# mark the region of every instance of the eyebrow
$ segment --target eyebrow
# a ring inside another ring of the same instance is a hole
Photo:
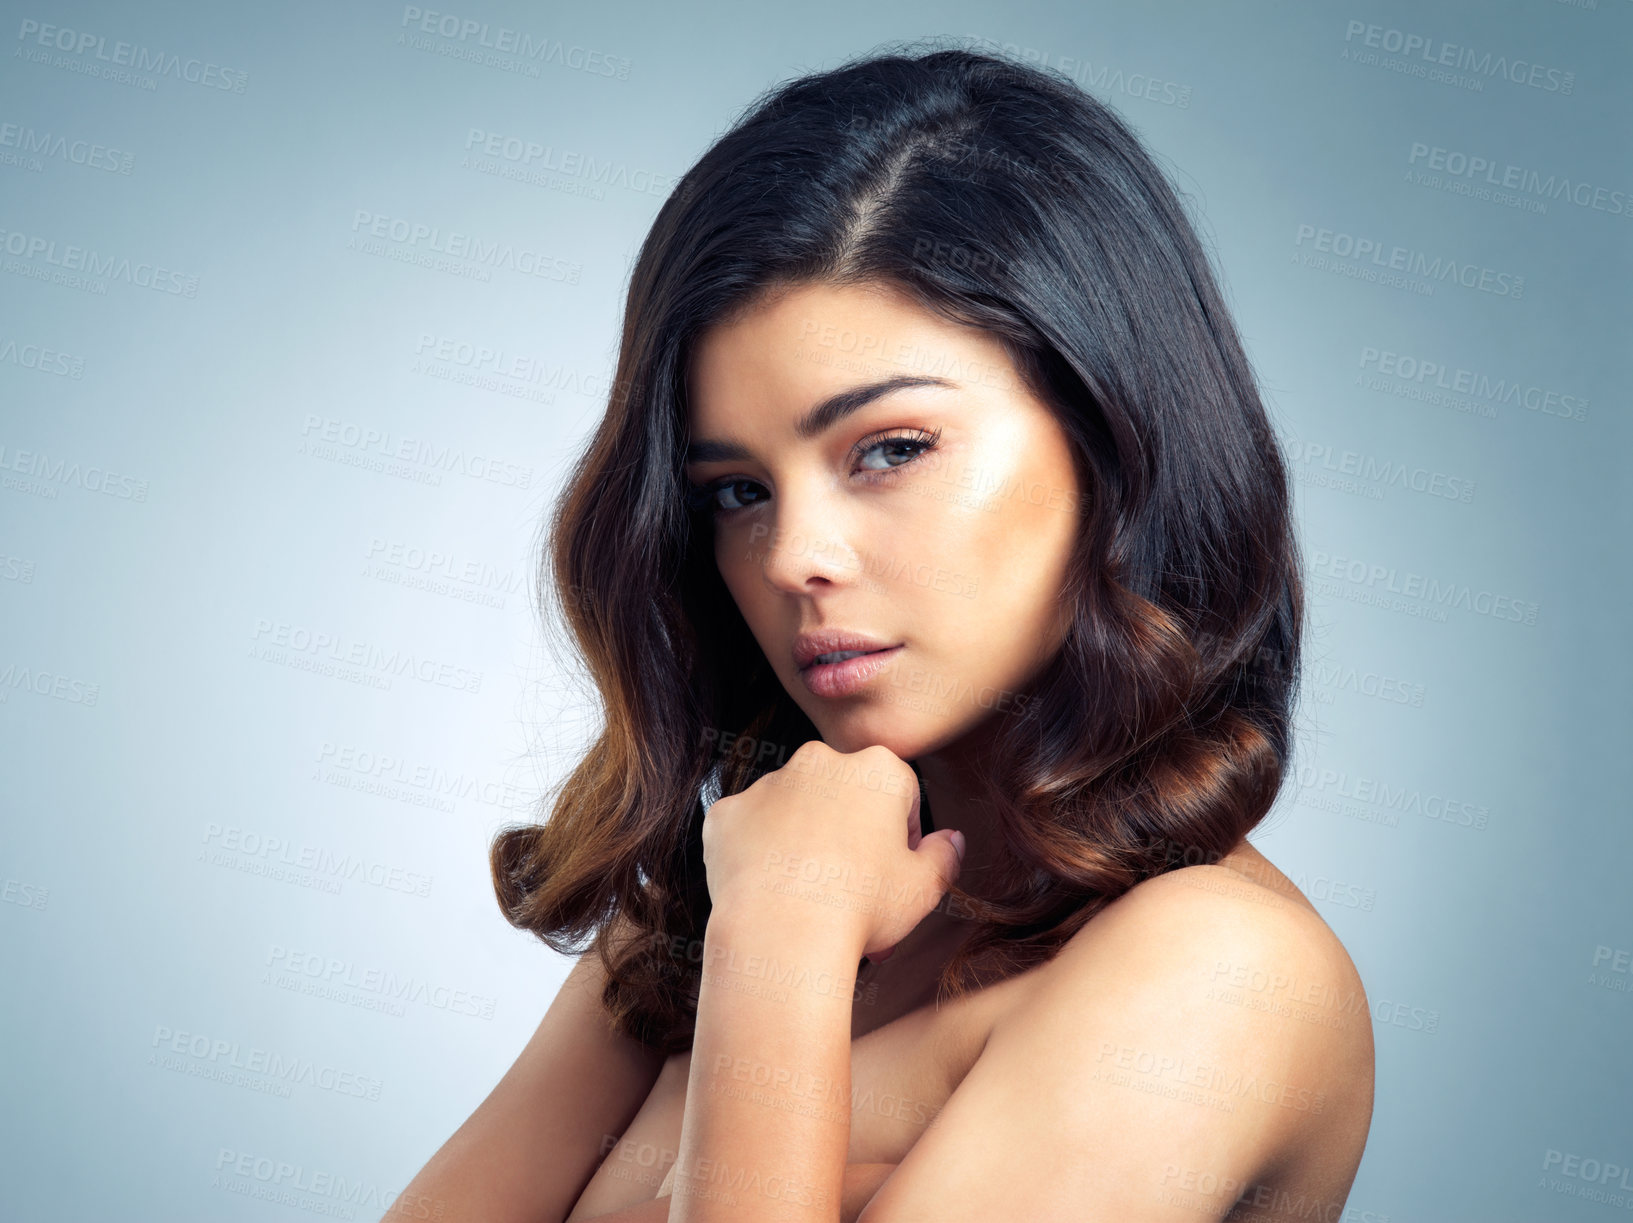
[[[820,402],[795,423],[795,434],[803,440],[816,436],[850,414],[883,397],[899,390],[922,386],[938,386],[956,390],[959,384],[946,379],[930,376],[897,375],[877,382],[854,387],[838,393]],[[704,439],[689,443],[683,461],[688,464],[747,459],[752,457],[746,447],[736,442]]]

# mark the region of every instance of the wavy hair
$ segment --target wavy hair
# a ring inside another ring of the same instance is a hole
[[[889,283],[941,317],[990,332],[1064,426],[1088,482],[1066,594],[1076,612],[1059,656],[999,720],[985,791],[1005,852],[995,898],[980,900],[955,887],[948,899],[972,924],[937,984],[946,997],[1045,962],[1104,905],[1152,875],[1228,854],[1268,811],[1287,773],[1303,604],[1286,469],[1248,361],[1201,244],[1171,185],[1124,121],[1059,73],[961,47],[926,50],[894,49],[781,84],[757,100],[676,185],[642,244],[629,286],[615,380],[602,418],[552,511],[538,594],[558,606],[598,693],[604,724],[537,824],[501,830],[491,846],[491,874],[504,918],[563,953],[595,946],[608,973],[603,999],[613,1028],[667,1054],[691,1046],[708,904],[700,837],[706,789],[736,794],[819,733],[778,682],[715,569],[708,517],[687,508],[682,470],[688,356],[704,330],[754,306],[768,289],[802,283]]]

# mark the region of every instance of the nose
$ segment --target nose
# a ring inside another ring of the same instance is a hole
[[[791,505],[786,496],[769,524],[757,524],[751,530],[750,547],[761,567],[762,578],[770,588],[784,593],[803,594],[818,586],[842,585],[861,576],[857,552],[847,540],[833,506],[820,498],[806,499],[799,505]]]

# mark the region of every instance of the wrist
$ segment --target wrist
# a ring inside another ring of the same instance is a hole
[[[847,1010],[857,1002],[857,976],[861,973],[862,939],[829,922],[821,924],[821,914],[795,913],[726,906],[711,913],[704,937],[699,1018],[721,1006],[742,1007],[770,1006],[778,1012],[791,1003],[800,1006],[829,1003]]]
[[[766,903],[750,898],[726,898],[712,908],[704,934],[704,972],[784,976],[787,972],[841,977],[854,982],[865,947],[865,934],[844,921],[842,916],[809,904]]]

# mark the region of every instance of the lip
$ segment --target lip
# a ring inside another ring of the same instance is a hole
[[[796,666],[802,672],[811,668],[819,655],[839,651],[865,651],[869,653],[893,648],[901,644],[844,629],[824,629],[799,634],[793,642],[793,655]],[[831,666],[842,664],[825,664]]]
[[[895,644],[841,661],[807,666],[799,672],[801,680],[814,695],[827,698],[845,697],[859,691],[893,660],[905,646]]]

